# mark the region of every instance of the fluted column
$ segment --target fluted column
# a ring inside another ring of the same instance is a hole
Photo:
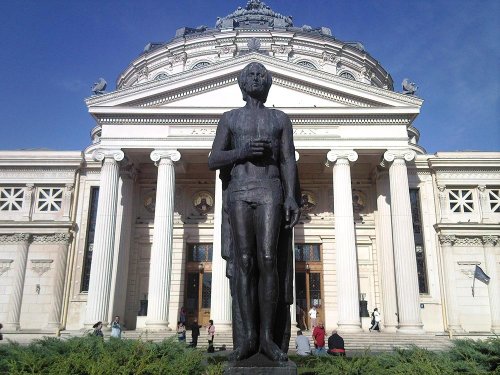
[[[25,233],[2,236],[2,242],[10,243],[16,247],[16,257],[12,266],[14,273],[12,285],[12,291],[9,300],[7,315],[7,321],[3,324],[6,331],[15,331],[20,330],[20,323],[19,325],[21,311],[25,278],[28,251],[31,235],[26,233]]]
[[[168,316],[170,297],[171,269],[172,257],[173,229],[175,186],[175,179],[174,162],[180,160],[181,154],[175,150],[155,150],[149,155],[158,167],[158,171],[155,212],[153,241],[151,253],[150,264],[148,303],[148,312],[146,325],[149,329],[168,330]]]
[[[397,306],[395,277],[394,256],[392,234],[392,227],[390,201],[390,186],[387,170],[380,170],[377,175],[376,187],[377,191],[377,242],[381,269],[380,276],[382,291],[382,312],[384,315],[384,330],[390,332],[395,332],[397,327]]]
[[[115,237],[115,231],[119,168],[118,162],[124,159],[124,153],[120,150],[96,150],[92,157],[97,161],[103,161],[101,171],[98,206],[97,210],[95,234],[89,285],[85,324],[88,328],[98,321],[102,321],[104,325],[107,325],[109,303],[110,299],[110,291],[112,272],[113,256]]]
[[[229,280],[226,276],[226,261],[221,257],[222,245],[222,182],[219,177],[219,169],[216,173],[215,190],[214,221],[214,227],[212,267],[212,283],[211,306],[210,315],[216,325],[218,330],[232,330],[232,322],[231,309],[232,303],[230,289]]]
[[[406,162],[413,160],[416,152],[409,150],[399,150],[397,151],[385,151],[384,156],[385,161],[390,163],[389,174],[390,184],[394,255],[397,295],[398,299],[399,331],[410,333],[423,333],[420,311],[420,301],[415,248],[407,171]]]
[[[352,195],[350,163],[356,161],[358,157],[357,152],[350,150],[331,150],[327,155],[328,160],[334,163],[333,170],[334,206],[335,227],[337,287],[339,317],[338,326],[339,330],[352,332],[361,330],[359,311],[359,293],[357,259],[352,201]]]
[[[464,332],[460,322],[459,310],[457,304],[455,270],[455,264],[453,256],[453,245],[456,239],[455,236],[449,235],[439,235],[439,240],[441,244],[445,284],[446,306],[448,325],[448,330],[451,332]]]
[[[490,277],[490,281],[488,285],[488,290],[491,315],[491,333],[500,334],[500,284],[498,270],[498,262],[499,262],[497,254],[499,236],[483,236],[484,249],[485,255],[485,272]]]
[[[52,300],[49,312],[48,321],[46,329],[60,330],[61,326],[61,318],[62,304],[64,292],[64,287],[66,271],[68,248],[71,238],[71,234],[67,233],[61,233],[53,235],[53,240],[57,245],[57,256],[55,264],[55,273],[53,279]]]

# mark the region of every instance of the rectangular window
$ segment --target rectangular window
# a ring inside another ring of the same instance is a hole
[[[428,286],[425,251],[422,229],[421,212],[419,193],[419,189],[410,189],[410,197],[412,217],[414,237],[416,253],[417,270],[419,287],[419,292],[422,294],[428,294]]]
[[[295,261],[300,262],[321,262],[320,255],[320,244],[295,244]]]
[[[213,244],[187,244],[188,252],[188,261],[193,262],[212,262]]]
[[[448,194],[450,209],[451,212],[458,213],[470,213],[474,211],[474,206],[472,190],[466,189],[453,189],[449,190]]]
[[[56,212],[60,211],[62,207],[63,193],[63,189],[59,188],[41,188],[38,190],[37,209],[40,212]]]
[[[500,213],[500,189],[490,189],[488,193],[488,197],[490,206],[491,212]]]
[[[24,196],[24,188],[0,188],[0,211],[20,211],[22,208]]]
[[[94,241],[97,212],[98,201],[99,193],[99,187],[92,187],[91,189],[89,209],[88,217],[86,241],[84,257],[84,262],[82,275],[81,288],[81,292],[87,292],[89,288],[90,274]]]

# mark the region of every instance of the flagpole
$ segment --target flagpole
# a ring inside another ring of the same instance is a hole
[[[474,295],[475,281],[476,278],[475,275],[476,274],[474,270],[473,280],[472,291],[472,296],[475,297]],[[477,268],[477,265],[476,266]]]

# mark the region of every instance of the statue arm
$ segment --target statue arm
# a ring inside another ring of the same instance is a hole
[[[291,121],[287,116],[283,114],[284,118],[284,124],[282,134],[280,152],[281,152],[280,159],[280,170],[281,178],[285,195],[285,198],[291,198],[295,200],[295,185],[297,176],[296,175],[297,171],[295,157],[295,150],[293,142],[293,133]]]
[[[214,170],[229,166],[238,161],[239,153],[237,149],[229,150],[231,142],[230,131],[227,120],[226,112],[221,118],[218,124],[214,141],[212,146],[212,150],[208,160],[208,165],[211,170]]]

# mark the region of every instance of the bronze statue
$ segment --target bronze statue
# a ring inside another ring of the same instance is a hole
[[[271,75],[261,63],[251,63],[241,71],[238,81],[246,106],[224,113],[220,119],[209,159],[209,169],[220,169],[220,177],[223,183],[222,257],[227,261],[227,275],[230,279],[231,291],[233,298],[233,331],[234,359],[242,360],[260,352],[273,361],[286,361],[290,335],[290,306],[293,302],[293,258],[292,229],[298,222],[300,215],[300,194],[291,121],[284,112],[264,107],[272,81]]]

